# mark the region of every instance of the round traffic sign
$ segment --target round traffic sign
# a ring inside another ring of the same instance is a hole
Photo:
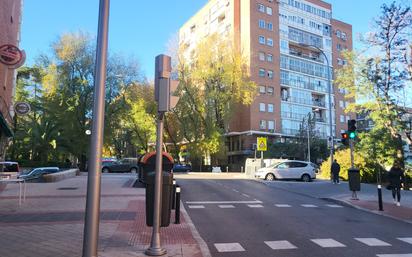
[[[23,56],[23,54],[21,50],[17,47],[13,45],[10,44],[0,45],[0,62],[6,65],[10,66],[15,65],[20,62]]]
[[[31,109],[29,104],[25,102],[16,102],[14,106],[14,109],[16,113],[20,115],[24,115],[30,112]]]

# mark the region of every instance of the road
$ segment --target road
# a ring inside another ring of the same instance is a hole
[[[412,225],[385,217],[376,215],[309,196],[295,193],[281,188],[273,187],[251,180],[180,179],[178,183],[182,189],[182,201],[194,224],[210,250],[212,256],[241,256],[260,257],[269,256],[292,257],[302,256],[315,257],[338,257],[342,256],[361,257],[375,256],[382,257],[412,257]]]

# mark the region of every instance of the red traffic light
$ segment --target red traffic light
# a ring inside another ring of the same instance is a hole
[[[341,133],[342,139],[348,139],[349,137],[348,133]]]

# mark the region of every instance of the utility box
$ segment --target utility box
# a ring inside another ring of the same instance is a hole
[[[161,202],[160,225],[161,227],[165,227],[169,226],[170,222],[171,210],[172,205],[171,201],[171,197],[173,189],[173,174],[165,171],[162,172],[163,179],[163,183],[161,188],[162,192]],[[154,203],[155,185],[155,172],[151,172],[147,174],[146,181],[146,226],[153,226]]]
[[[350,191],[360,191],[360,170],[356,168],[351,168],[347,170],[349,171],[348,172],[349,186]]]

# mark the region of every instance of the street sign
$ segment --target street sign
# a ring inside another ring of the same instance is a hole
[[[25,102],[16,102],[14,106],[14,112],[15,110],[16,114],[21,115],[25,115],[29,113],[31,109],[29,104]]]
[[[267,151],[267,138],[265,137],[258,137],[257,140],[257,151]]]
[[[23,54],[21,50],[17,47],[13,45],[10,44],[0,45],[0,62],[8,66],[12,66],[17,64],[22,60],[23,56]]]

